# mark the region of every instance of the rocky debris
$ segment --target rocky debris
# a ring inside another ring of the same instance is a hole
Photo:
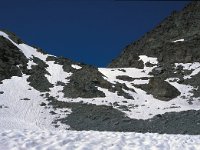
[[[24,99],[19,99],[22,100],[31,100],[28,98],[22,98]]]
[[[150,71],[150,75],[158,76],[159,75],[163,73],[164,73],[164,69],[161,67],[156,67],[154,68],[153,69],[151,73]]]
[[[51,91],[50,90],[49,88],[53,87],[53,86],[48,80],[45,76],[45,74],[51,75],[47,72],[45,68],[49,67],[48,66],[45,62],[36,57],[33,57],[33,62],[37,64],[37,65],[30,66],[32,67],[31,70],[28,71],[29,76],[30,75],[27,80],[29,83],[30,81],[29,85],[33,87],[35,89],[41,92]]]
[[[116,91],[118,96],[122,96],[127,99],[131,99],[134,100],[134,98],[129,94],[124,91],[125,90],[135,92],[135,90],[127,87],[125,83],[121,84],[123,83],[115,82],[117,83],[113,86],[111,86],[113,87],[108,90],[115,93]]]
[[[3,94],[5,92],[1,91],[0,90],[0,94]]]
[[[65,97],[74,98],[82,97],[83,98],[90,98],[101,97],[105,97],[105,93],[97,89],[99,88],[96,87],[99,87],[107,89],[111,92],[118,92],[116,93],[120,96],[124,96],[124,97],[129,99],[133,99],[133,97],[131,96],[122,89],[128,90],[132,90],[133,92],[133,89],[128,88],[125,84],[121,84],[119,83],[113,84],[104,79],[104,75],[99,72],[97,68],[87,65],[82,66],[82,68],[75,71],[74,72],[69,78],[70,82],[66,85],[64,86],[63,91]]]
[[[120,76],[116,76],[116,80],[117,79],[125,81],[134,81],[134,78],[130,77],[126,75],[118,75]]]
[[[42,106],[46,106],[46,103],[43,102],[39,105]]]
[[[64,82],[58,81],[57,80],[56,86],[65,86],[66,84]]]
[[[117,69],[122,72],[126,72],[126,70],[124,69]]]
[[[134,85],[136,86],[147,92],[148,94],[152,94],[154,98],[164,101],[168,101],[174,98],[175,98],[181,94],[176,88],[167,82],[161,79],[162,78],[153,77],[155,78],[151,78],[148,84],[138,85]]]
[[[149,62],[146,62],[145,65],[147,67],[154,67],[156,65]]]
[[[200,86],[199,88],[200,82],[200,73],[197,74],[191,78],[190,79],[186,79],[182,80],[182,84],[190,85],[194,87],[193,91],[190,92],[193,93],[193,97],[195,98],[199,98],[200,101]]]
[[[9,108],[9,107],[4,105],[0,105],[0,109],[5,108]]]
[[[0,81],[11,78],[13,76],[17,76],[21,77],[23,72],[25,72],[25,71],[27,67],[28,60],[27,59],[21,51],[14,45],[8,40],[5,38],[1,36],[0,37]]]
[[[145,133],[147,132],[164,134],[190,134],[195,135],[200,134],[200,111],[191,110],[187,111],[179,112],[172,112],[163,114],[159,114],[150,119],[144,120],[131,119],[131,118],[125,116],[125,114],[116,109],[115,109],[110,106],[99,106],[91,104],[75,103],[71,103],[59,101],[52,97],[48,98],[49,103],[54,109],[61,108],[68,108],[72,109],[72,113],[67,116],[66,118],[62,118],[55,120],[55,123],[59,121],[64,124],[70,125],[70,129],[79,131],[86,130],[109,131],[133,132],[140,132]]]
[[[56,64],[62,65],[64,71],[67,72],[71,72],[73,73],[77,70],[75,69],[70,65],[75,64],[81,66],[85,65],[84,64],[78,63],[75,62],[69,59],[68,59],[61,57],[48,56],[46,60],[47,61],[54,61],[55,65]]]
[[[50,111],[50,114],[54,115],[58,113],[53,112],[55,111]]]

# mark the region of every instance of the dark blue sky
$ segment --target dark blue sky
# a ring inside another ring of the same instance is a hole
[[[174,10],[179,10],[185,6],[190,1],[132,1],[96,0],[6,0],[2,0],[0,6],[0,27],[11,31],[15,33],[25,41],[26,43],[40,47],[49,53],[59,56],[63,56],[72,59],[72,60],[86,63],[101,67],[106,66],[114,58],[119,55],[123,48],[129,43],[138,39],[146,32],[152,29]]]

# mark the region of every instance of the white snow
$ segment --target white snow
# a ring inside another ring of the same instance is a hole
[[[72,75],[72,73],[68,73],[64,71],[61,65],[53,63],[55,62],[53,61],[47,61],[49,62],[45,62],[49,65],[46,70],[51,74],[49,75],[47,74],[45,75],[50,83],[55,84],[59,81],[64,82],[62,83],[67,83],[68,81],[68,79],[66,79]]]
[[[149,80],[136,79],[132,82],[135,84],[148,84],[149,82]]]
[[[179,42],[183,42],[185,40],[183,39],[180,39],[172,41],[174,43]]]
[[[200,135],[195,136],[183,135],[173,135],[145,133],[145,134],[138,133],[134,133],[126,132],[128,133],[112,132],[107,132],[85,131],[64,131],[54,132],[43,130],[0,130],[0,149],[3,150],[63,150],[170,150],[200,150]]]
[[[43,107],[39,105],[43,102],[46,103],[45,99],[39,94],[42,94],[30,86],[29,85],[27,81],[28,76],[24,75],[23,77],[15,77],[15,76],[10,79],[3,80],[3,84],[0,84],[0,90],[4,92],[4,93],[0,95],[0,106],[4,106],[4,107],[0,109],[0,129],[8,129],[12,128],[21,129],[34,128],[38,129],[39,128],[44,129],[49,128],[47,129],[55,130],[55,128],[52,124],[52,123],[56,117],[60,117],[62,114],[61,112],[60,115],[50,115],[49,112],[52,111],[58,111],[60,110],[55,110],[49,106],[47,110],[43,105]],[[68,112],[62,112],[66,114],[65,115],[65,116],[70,113],[69,109]],[[59,128],[67,128],[69,127],[64,125]],[[27,98],[31,100],[24,100],[22,99]]]
[[[82,67],[78,65],[74,64],[70,65],[75,69],[81,69]]]
[[[151,57],[149,57],[145,55],[140,55],[139,57],[140,59],[138,60],[142,60],[145,65],[148,61],[149,62],[152,64],[157,64],[158,63],[157,58]]]

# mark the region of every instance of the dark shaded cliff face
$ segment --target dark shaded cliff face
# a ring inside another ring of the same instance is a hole
[[[135,42],[134,42],[127,46],[125,48],[120,55],[120,56],[115,59],[110,63],[108,67],[132,67],[141,68],[139,61],[139,55],[146,55],[150,57],[154,57],[158,58],[159,63],[166,64],[178,62],[187,63],[189,62],[200,61],[200,5],[200,1],[194,1],[187,5],[181,12],[172,12],[172,14],[161,22],[157,27],[148,33],[145,34],[142,38]],[[173,41],[180,39],[184,39],[184,42],[178,42],[174,43]]]
[[[8,40],[5,38],[0,36],[0,81],[11,78],[13,76],[22,76],[22,73],[25,72],[25,71],[28,61],[27,59],[21,51],[14,45]]]

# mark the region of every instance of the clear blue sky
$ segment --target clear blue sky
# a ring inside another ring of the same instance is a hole
[[[129,43],[138,39],[146,32],[152,29],[174,10],[179,10],[185,6],[189,1],[130,1],[100,0],[6,0],[1,1],[0,10],[0,28],[9,30],[15,33],[25,41],[26,43],[40,47],[49,53],[59,56],[63,56],[71,59],[75,61],[82,62],[96,66],[102,67],[107,65],[114,58],[119,55],[123,48]]]

